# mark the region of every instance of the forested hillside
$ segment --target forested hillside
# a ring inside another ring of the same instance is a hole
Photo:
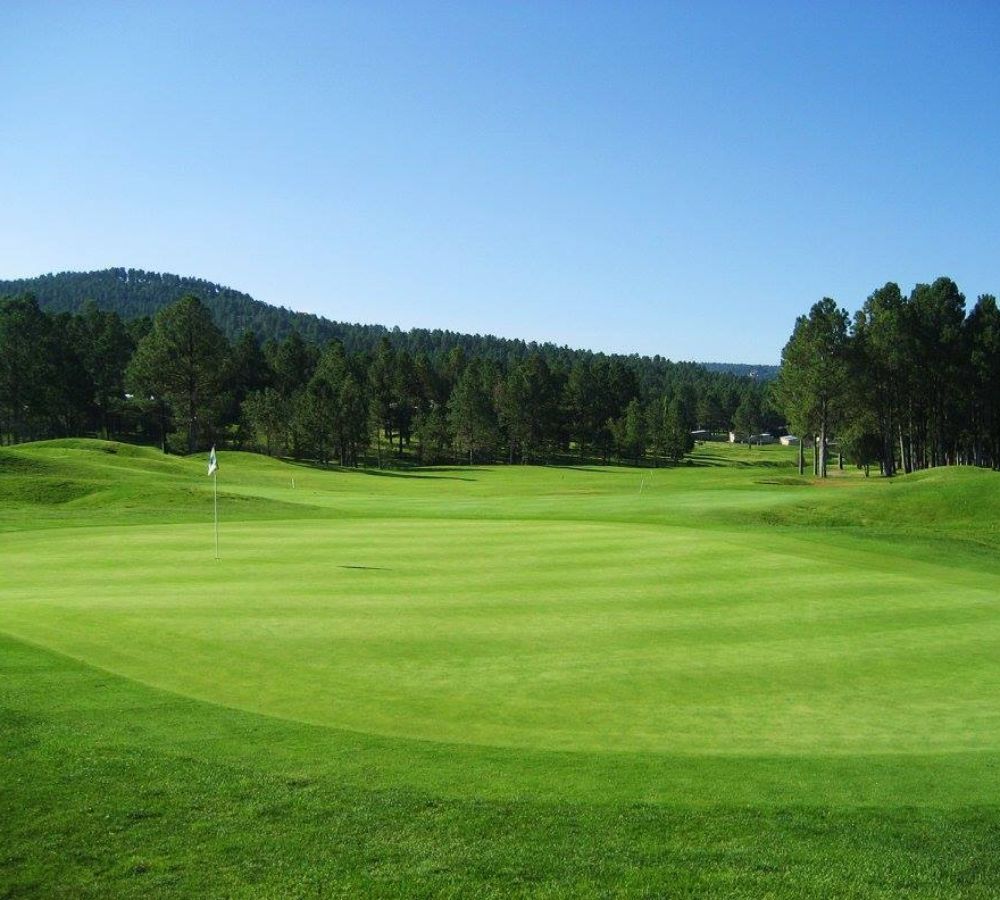
[[[35,295],[25,293],[0,300],[0,443],[51,437],[102,435],[190,452],[214,444],[346,464],[395,459],[536,462],[564,459],[679,460],[692,449],[695,428],[724,432],[732,425],[747,435],[780,423],[765,382],[659,358],[613,356],[498,339],[447,335],[428,350],[410,351],[405,340],[439,333],[383,333],[369,346],[370,330],[347,330],[344,339],[308,340],[296,330],[262,341],[249,326],[232,341],[214,321],[209,305],[191,293],[160,308],[154,317],[125,318],[86,299],[75,311],[43,311]]]
[[[376,324],[351,324],[264,303],[240,291],[201,279],[134,269],[116,268],[89,272],[66,272],[16,280],[0,280],[0,297],[33,294],[43,312],[78,314],[89,300],[100,310],[117,313],[124,321],[154,316],[159,310],[186,295],[195,295],[205,303],[219,329],[233,342],[245,331],[252,331],[261,343],[271,340],[281,341],[294,331],[308,342],[321,344],[338,339],[347,353],[372,352],[385,337],[394,349],[439,359],[459,346],[467,355],[500,363],[523,359],[536,352],[568,364],[580,356],[591,357],[592,352],[516,339],[464,334],[447,330],[418,328],[407,331]],[[713,362],[705,367],[716,371],[767,379],[776,376],[777,367]],[[653,371],[662,369],[665,359],[629,355],[635,367]]]
[[[308,341],[321,342],[336,338],[347,343],[373,344],[390,330],[380,326],[348,325],[261,302],[245,293],[198,278],[151,272],[136,269],[113,268],[105,270],[88,272],[65,272],[15,280],[0,280],[0,296],[33,295],[42,310],[51,313],[79,313],[89,300],[100,310],[117,313],[124,321],[153,316],[161,309],[188,294],[196,295],[208,306],[217,325],[231,341],[245,330],[251,330],[263,341],[270,339],[281,340],[294,330]]]

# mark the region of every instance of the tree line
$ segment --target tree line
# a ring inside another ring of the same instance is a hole
[[[681,460],[692,448],[694,430],[725,431],[734,426],[747,433],[781,424],[766,382],[659,358],[614,356],[525,344],[525,353],[469,353],[461,344],[433,353],[394,346],[386,334],[370,349],[349,349],[342,340],[310,341],[296,331],[262,341],[249,329],[230,341],[201,299],[189,294],[155,313],[127,321],[118,313],[84,302],[76,313],[44,313],[35,297],[25,294],[0,301],[0,440],[8,443],[59,436],[93,435],[158,444],[168,451],[191,452],[213,444],[344,465],[383,464],[393,460],[535,463],[564,459],[657,463]]]
[[[952,279],[943,276],[930,284],[917,284],[908,296],[892,281],[872,293],[853,317],[830,298],[822,299],[798,319],[782,354],[782,367],[775,386],[775,402],[784,413],[791,428],[815,447],[813,466],[819,477],[827,476],[829,448],[834,440],[844,457],[868,471],[875,466],[886,476],[938,466],[963,464],[1000,468],[1000,315],[994,295],[981,295],[967,314],[965,298]],[[800,442],[799,469],[804,470],[804,454]]]

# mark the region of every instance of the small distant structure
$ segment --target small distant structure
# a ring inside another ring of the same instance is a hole
[[[780,444],[784,446],[793,446],[798,445],[800,441],[799,437],[792,435],[785,435],[780,437]]]
[[[708,441],[712,439],[712,434],[709,430],[703,429],[698,429],[690,432],[692,439],[696,441]]]
[[[753,434],[745,436],[738,435],[736,432],[730,431],[728,441],[733,444],[740,443],[746,443],[756,445],[772,444],[776,443],[776,438],[770,433]]]

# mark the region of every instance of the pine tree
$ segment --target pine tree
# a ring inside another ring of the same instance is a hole
[[[185,424],[187,452],[198,450],[200,436],[211,428],[220,410],[222,379],[225,372],[228,350],[227,342],[198,297],[187,296],[160,311],[154,321],[153,328],[139,344],[128,368],[127,379],[134,391],[154,401],[161,399],[167,403],[174,416]]]

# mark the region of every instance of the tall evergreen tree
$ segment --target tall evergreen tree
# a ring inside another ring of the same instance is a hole
[[[459,448],[467,454],[469,465],[473,464],[476,453],[485,454],[495,445],[498,425],[490,393],[488,373],[477,360],[467,366],[459,377],[449,403],[449,423]]]
[[[646,416],[643,406],[638,398],[633,398],[626,407],[622,427],[622,441],[624,454],[630,458],[637,464],[641,462],[645,455],[648,439]]]
[[[56,375],[55,359],[56,355],[52,320],[42,312],[33,296],[27,295],[0,301],[0,425],[0,431],[10,443],[43,435]]]
[[[125,372],[136,345],[118,313],[101,311],[94,303],[86,303],[72,326],[74,344],[93,390],[93,402],[97,413],[99,433],[106,438],[112,437],[123,412],[125,397]]]
[[[665,455],[674,462],[678,462],[694,448],[694,440],[691,433],[690,422],[686,417],[683,399],[676,395],[665,404],[665,413],[662,421],[663,435],[662,443]]]
[[[882,448],[880,452],[884,473],[890,477],[895,471],[895,446],[897,438],[903,448],[904,422],[909,412],[908,391],[912,365],[910,357],[906,302],[897,284],[890,282],[871,294],[855,318],[854,327],[855,393],[859,394],[854,405],[860,414],[873,418],[881,437]],[[910,468],[904,454],[904,467]]]
[[[221,392],[228,351],[227,341],[214,323],[207,309],[197,297],[187,296],[157,313],[152,329],[139,344],[128,368],[127,379],[134,391],[155,400],[161,398],[166,401],[176,418],[185,424],[187,452],[198,450],[200,437],[210,431],[220,410]]]
[[[278,455],[284,450],[291,421],[291,413],[289,404],[275,389],[268,387],[249,394],[241,405],[243,421],[254,445],[268,455]]]
[[[808,315],[797,318],[792,336],[782,352],[782,369],[779,378],[778,397],[788,417],[799,427],[814,423],[817,440],[817,467],[820,477],[827,477],[827,451],[831,430],[843,408],[849,373],[848,354],[848,314],[828,297],[813,305]]]
[[[981,295],[969,316],[967,324],[968,338],[967,343],[970,359],[972,434],[971,458],[978,465],[988,465],[1000,470],[1000,311],[995,297],[991,295]]]

